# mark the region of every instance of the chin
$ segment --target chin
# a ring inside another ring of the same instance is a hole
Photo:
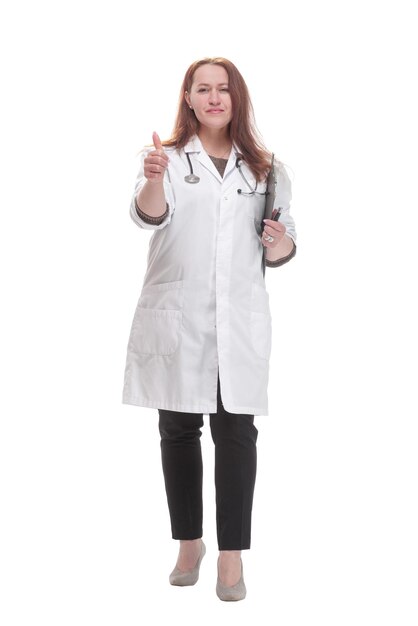
[[[230,120],[223,118],[225,119],[209,119],[205,118],[201,123],[203,125],[213,129],[221,129],[229,125],[230,121]]]

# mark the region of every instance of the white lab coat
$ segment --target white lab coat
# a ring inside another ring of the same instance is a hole
[[[152,148],[143,150],[130,210],[133,221],[141,228],[155,230],[149,242],[148,264],[132,323],[127,350],[122,403],[185,412],[209,414],[217,412],[217,389],[218,367],[223,405],[228,412],[240,414],[268,415],[268,393],[269,363],[272,339],[272,320],[262,267],[263,246],[260,240],[265,197],[257,194],[248,196],[238,194],[237,190],[249,191],[236,165],[238,150],[234,145],[222,178],[196,135],[181,151],[165,148],[170,160],[165,174],[164,187],[170,213],[160,225],[152,225],[142,220],[136,212],[134,199],[145,180],[143,173],[143,159]],[[283,207],[280,220],[286,227],[288,235],[295,241],[294,221],[290,215],[291,183],[283,164],[276,162],[279,173],[275,206]],[[201,179],[197,184],[186,183],[184,178],[190,171],[185,151],[189,153],[194,171]],[[242,162],[243,173],[253,189],[256,182],[251,170]],[[259,183],[257,191],[265,191],[265,183]]]

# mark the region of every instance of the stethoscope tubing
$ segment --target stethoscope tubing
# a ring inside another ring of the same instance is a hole
[[[235,167],[237,168],[244,182],[250,191],[246,192],[241,189],[237,189],[237,193],[241,195],[250,196],[257,194],[258,195],[267,195],[267,191],[263,192],[257,192],[258,181],[256,181],[256,185],[254,189],[252,189],[242,170],[241,165],[242,158],[239,155],[236,159]],[[191,184],[195,184],[200,182],[200,177],[194,174],[192,163],[190,157],[190,153],[186,152],[190,173],[184,177],[185,182]]]
[[[200,182],[200,177],[194,174],[192,165],[189,153],[187,151],[186,154],[186,158],[187,156],[190,172],[190,173],[184,177],[185,182],[189,183],[190,184],[195,184],[199,182]]]

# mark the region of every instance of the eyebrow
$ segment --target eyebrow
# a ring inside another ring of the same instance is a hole
[[[206,83],[198,83],[197,87],[198,86],[208,86],[209,88],[210,84]],[[222,83],[220,83],[216,86],[228,86],[228,83],[224,82]]]

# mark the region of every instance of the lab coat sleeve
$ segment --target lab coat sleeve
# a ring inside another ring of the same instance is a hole
[[[166,200],[166,212],[160,222],[150,216],[150,221],[146,221],[146,218],[141,217],[137,210],[136,199],[138,193],[145,183],[146,179],[144,175],[144,160],[147,155],[153,148],[144,148],[140,155],[140,168],[136,180],[130,206],[130,215],[133,221],[141,228],[151,230],[159,230],[170,224],[175,208],[175,201],[168,168],[166,169],[163,183]]]
[[[274,208],[281,208],[280,222],[286,226],[286,234],[292,239],[294,246],[289,255],[275,261],[270,261],[266,259],[266,266],[271,267],[278,267],[290,261],[296,255],[296,236],[295,223],[293,218],[290,214],[290,209],[292,197],[292,186],[290,178],[283,163],[275,159],[275,166],[277,178],[276,191],[276,196],[274,204]]]

